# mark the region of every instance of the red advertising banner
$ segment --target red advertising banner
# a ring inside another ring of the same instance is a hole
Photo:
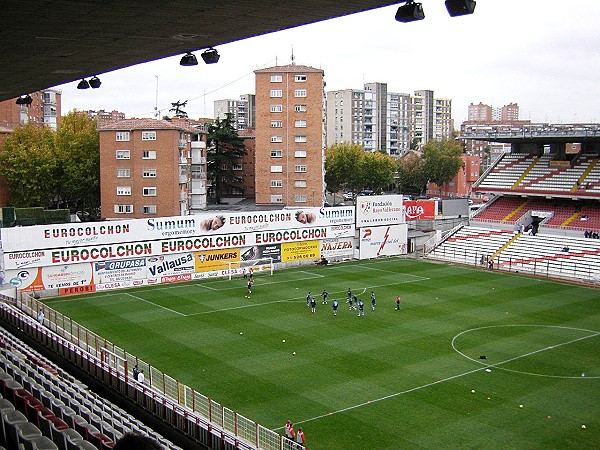
[[[435,217],[435,213],[436,201],[432,200],[404,200],[405,212],[405,221],[416,220],[433,220]]]

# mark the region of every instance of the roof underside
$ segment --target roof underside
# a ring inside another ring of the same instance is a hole
[[[370,0],[299,0],[225,0],[215,1],[193,0],[86,0],[6,0],[2,3],[0,20],[0,101],[86,77],[111,71],[129,66],[191,51],[202,49],[280,30],[398,3],[398,1]]]

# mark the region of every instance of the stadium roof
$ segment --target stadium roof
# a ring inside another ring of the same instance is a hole
[[[252,1],[238,0],[207,1],[203,0],[90,0],[83,2],[76,0],[4,0],[0,17],[0,40],[3,44],[0,49],[0,101],[87,77],[145,62],[227,43],[280,30],[398,3],[398,1],[372,0],[346,0],[342,1],[322,0],[256,0]]]

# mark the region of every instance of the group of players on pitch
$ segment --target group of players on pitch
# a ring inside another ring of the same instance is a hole
[[[364,304],[355,293],[354,295],[350,287],[347,292],[346,302],[348,305],[349,310],[357,311],[359,317],[364,315]],[[306,305],[311,309],[311,313],[316,313],[316,299],[309,291],[306,297]],[[323,290],[321,294],[322,300],[322,304],[327,305],[329,302],[329,294],[327,290]],[[334,316],[337,316],[337,312],[339,307],[339,303],[337,299],[333,299],[331,304]],[[376,296],[373,290],[371,293],[371,306],[373,313],[376,308]]]

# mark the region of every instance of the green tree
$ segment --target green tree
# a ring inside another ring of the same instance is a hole
[[[207,177],[211,181],[216,203],[219,204],[224,190],[236,178],[233,172],[233,164],[239,161],[246,153],[244,142],[239,136],[233,126],[231,114],[227,114],[224,119],[216,119],[214,123],[208,127],[207,160]]]
[[[325,171],[325,180],[328,191],[334,193],[343,190],[352,190],[356,191],[362,187],[362,182],[358,175],[361,160],[365,152],[363,147],[359,145],[347,143],[333,145],[326,150]]]
[[[59,195],[59,200],[65,203],[74,211],[82,211],[86,217],[92,220],[97,220],[100,203],[100,167],[99,134],[96,128],[96,121],[90,119],[86,113],[72,111],[63,117],[55,136],[55,145],[57,158],[59,162],[59,171],[58,175],[60,188]]]
[[[436,184],[440,193],[444,183],[450,182],[456,175],[463,164],[461,157],[463,150],[460,144],[454,140],[444,140],[440,141],[434,140],[430,140],[423,148],[423,153],[422,157],[425,165],[425,170],[429,177],[429,181]]]
[[[399,184],[402,193],[422,195],[425,193],[429,177],[426,171],[424,161],[416,152],[409,152],[409,153],[397,161],[398,166]]]
[[[29,207],[34,206],[51,207],[58,193],[57,171],[58,165],[54,149],[54,135],[51,128],[28,124],[18,128],[8,136],[4,144],[4,149],[0,154],[0,175],[4,176],[10,190],[10,202],[13,207]]]
[[[397,166],[394,158],[386,153],[384,152],[375,152],[371,153],[364,153],[361,164],[361,175],[363,182],[363,187],[369,187],[377,193],[381,192],[387,187],[394,182],[394,173],[396,172]]]

